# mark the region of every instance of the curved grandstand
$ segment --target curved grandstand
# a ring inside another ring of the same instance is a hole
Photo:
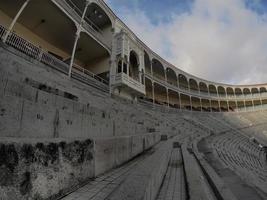
[[[127,200],[142,199],[193,199],[197,200],[216,199],[238,199],[247,200],[267,199],[267,85],[231,85],[213,82],[196,77],[177,68],[163,59],[141,41],[113,12],[103,0],[13,0],[0,0],[0,181],[0,199],[123,199]]]

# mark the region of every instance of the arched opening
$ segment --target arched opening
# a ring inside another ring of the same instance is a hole
[[[190,96],[184,94],[180,94],[181,100],[181,108],[184,109],[191,110],[191,105]]]
[[[229,101],[229,111],[235,112],[237,108],[237,105],[235,101]]]
[[[209,92],[211,96],[217,96],[217,90],[215,86],[213,85],[209,85]]]
[[[253,111],[253,105],[252,101],[245,101],[246,110],[249,111]]]
[[[248,96],[252,95],[251,94],[250,90],[248,88],[244,88],[243,90],[243,94],[246,96],[244,97]]]
[[[254,100],[253,103],[255,111],[256,110],[260,110],[262,108],[261,105],[261,101],[259,100]]]
[[[179,74],[178,78],[179,84],[179,88],[181,89],[188,90],[189,86],[188,80],[187,79],[183,74]]]
[[[93,73],[106,80],[109,80],[109,71],[110,69],[109,64],[110,56],[108,52],[105,48],[101,48],[99,44],[92,38],[87,34],[83,32],[82,32],[79,39],[76,50],[75,57],[75,63],[76,63],[81,66],[85,69]]]
[[[259,92],[258,88],[252,88],[251,91],[252,96],[254,97],[258,97],[259,96]]]
[[[219,97],[225,97],[226,96],[226,92],[224,88],[222,86],[218,86],[218,91]]]
[[[161,105],[168,105],[167,98],[167,89],[163,86],[159,84],[155,83],[154,84],[154,91],[155,103]]]
[[[101,34],[105,41],[109,41],[110,46],[111,45],[112,37],[112,21],[103,9],[95,3],[91,3],[88,7],[86,14],[85,21],[96,31],[100,34]],[[80,2],[82,1],[74,1],[78,6],[82,6],[80,15],[82,15],[82,12],[84,5],[80,5]],[[81,3],[84,4],[84,2]]]
[[[226,101],[220,101],[220,108],[222,112],[228,112],[228,105]]]
[[[234,89],[230,87],[227,87],[226,91],[227,93],[228,98],[235,98],[235,96]]]
[[[146,95],[146,99],[151,102],[153,102],[153,92],[152,81],[150,79],[146,78],[145,79],[145,83]]]
[[[201,111],[201,103],[200,99],[195,97],[191,97],[191,100],[192,110],[197,111]]]
[[[210,101],[211,100],[205,99],[201,99],[202,109],[202,111],[211,112]]]
[[[203,95],[208,95],[208,88],[206,84],[202,82],[201,83],[200,81],[199,86],[200,93],[205,94]]]
[[[139,64],[138,55],[133,51],[130,52],[129,65],[129,76],[135,80],[139,81],[137,82],[141,81],[139,79]]]
[[[214,100],[211,100],[211,104],[212,112],[220,112],[219,104],[218,101]]]
[[[167,82],[172,85],[176,86],[177,88],[177,77],[175,71],[170,68],[167,68],[166,71]]]
[[[164,81],[165,83],[165,70],[162,64],[156,59],[152,59],[152,67],[153,75],[154,77]]]
[[[172,90],[168,90],[169,100],[169,106],[175,108],[180,108],[179,97],[179,96],[178,92],[176,92]]]
[[[263,109],[267,109],[267,99],[263,99],[262,102],[262,107]]]
[[[149,56],[145,50],[144,52],[144,59],[145,69],[145,73],[151,75],[151,62]]]
[[[189,87],[191,92],[193,92],[198,93],[199,91],[198,83],[193,79],[189,79]]]
[[[238,111],[240,111],[241,112],[246,110],[244,101],[238,101],[237,103]]]
[[[236,98],[242,98],[243,97],[243,93],[241,89],[239,88],[235,88],[235,92]]]

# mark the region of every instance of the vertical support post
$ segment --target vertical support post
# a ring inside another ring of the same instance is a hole
[[[153,105],[155,102],[154,89],[154,82],[152,82],[152,93]]]
[[[210,108],[211,113],[212,111],[212,107],[211,100],[209,100]]]
[[[169,95],[168,88],[166,88],[167,100],[167,104],[169,108]]]
[[[169,83],[167,81],[167,74],[166,70],[168,69],[164,69],[165,82],[165,83]]]
[[[3,38],[3,42],[5,43],[8,37],[13,29],[14,26],[21,14],[28,4],[30,0],[26,0],[23,4],[13,20],[12,21],[6,33]]]
[[[77,46],[78,40],[79,40],[82,27],[82,23],[83,23],[86,12],[88,7],[90,3],[90,0],[86,0],[85,5],[85,6],[81,19],[80,24],[78,25],[76,33],[75,38],[74,44],[71,57],[69,69],[69,73],[68,74],[70,78],[71,76],[71,74],[74,61],[75,54]]]
[[[180,111],[182,108],[181,101],[181,97],[180,93],[178,93],[179,97],[179,103]]]
[[[200,97],[200,104],[201,112],[203,112],[202,105],[202,99]]]

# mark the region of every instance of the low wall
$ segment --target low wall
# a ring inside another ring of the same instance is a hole
[[[0,192],[1,200],[18,199],[43,199],[54,198],[60,196],[68,191],[72,188],[81,184],[101,174],[126,162],[158,142],[160,137],[158,133],[134,136],[116,137],[108,138],[80,140],[68,140],[64,139],[50,140],[35,140],[31,139],[27,140],[10,139],[1,139],[0,146]],[[149,143],[144,142],[142,141],[148,141]]]

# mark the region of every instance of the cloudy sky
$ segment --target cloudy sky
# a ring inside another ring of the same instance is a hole
[[[267,82],[267,0],[106,0],[108,4],[114,11],[136,34],[136,35],[158,54],[179,68],[199,77],[210,80],[232,84],[243,84]]]

